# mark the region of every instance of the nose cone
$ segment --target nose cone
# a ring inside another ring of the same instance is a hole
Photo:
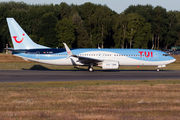
[[[170,56],[169,57],[170,63],[177,61],[176,60],[174,57]]]
[[[173,61],[174,62],[177,60],[174,58]]]

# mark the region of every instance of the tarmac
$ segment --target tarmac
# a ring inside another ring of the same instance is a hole
[[[53,70],[0,70],[0,82],[35,82],[54,81],[64,81],[91,80],[143,80],[168,79],[180,79],[180,71],[164,70],[158,72],[154,70],[150,71],[143,71],[125,70],[100,70],[92,72],[75,70],[57,70],[59,71]]]

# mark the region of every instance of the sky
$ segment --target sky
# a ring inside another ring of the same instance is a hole
[[[71,4],[79,5],[83,4],[87,2],[92,2],[90,3],[105,5],[107,6],[114,11],[118,13],[121,13],[127,8],[131,5],[136,5],[140,4],[141,5],[145,5],[149,4],[153,6],[153,7],[160,6],[164,8],[168,11],[172,10],[172,11],[176,10],[180,11],[180,0],[88,0],[90,1],[86,0],[13,0],[13,1],[17,2],[21,2],[22,1],[28,4],[51,4],[51,3],[55,5],[56,4],[60,4],[61,2],[65,2],[70,5]],[[12,0],[0,0],[0,2],[7,2],[12,1]]]

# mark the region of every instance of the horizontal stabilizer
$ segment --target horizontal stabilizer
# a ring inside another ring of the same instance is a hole
[[[19,51],[19,50],[11,48],[4,48],[5,50],[14,51]]]

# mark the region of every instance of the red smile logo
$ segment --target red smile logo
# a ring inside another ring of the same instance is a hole
[[[19,41],[17,40],[17,36],[13,36],[13,37],[16,42],[16,43],[20,43],[25,39],[23,38]],[[23,35],[24,36],[25,36],[24,32]]]
[[[68,54],[70,54],[70,51],[67,51]]]

